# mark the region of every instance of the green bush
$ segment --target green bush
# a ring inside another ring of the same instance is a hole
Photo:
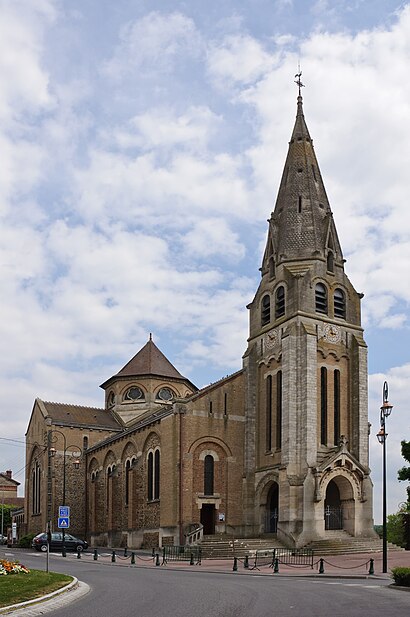
[[[18,543],[18,547],[21,548],[30,548],[32,543],[32,541],[36,534],[29,534],[25,536],[23,536],[21,537]]]
[[[410,567],[396,567],[392,569],[392,577],[396,585],[406,587],[410,587]]]

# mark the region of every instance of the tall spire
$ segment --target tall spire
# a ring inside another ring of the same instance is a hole
[[[297,99],[297,113],[274,211],[270,221],[270,230],[267,250],[265,254],[263,272],[267,266],[265,260],[273,256],[276,264],[287,261],[317,258],[326,258],[330,243],[335,262],[342,265],[343,257],[325,188],[303,112],[303,99],[300,92],[303,85],[300,79],[301,71],[296,74],[299,91]]]

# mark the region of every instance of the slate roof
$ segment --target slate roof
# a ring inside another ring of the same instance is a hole
[[[122,428],[120,424],[111,413],[104,409],[77,405],[43,401],[37,400],[42,405],[48,416],[50,416],[54,422],[62,424],[100,428],[111,430],[119,430]]]

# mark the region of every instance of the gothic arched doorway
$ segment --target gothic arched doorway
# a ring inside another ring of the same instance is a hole
[[[331,480],[327,486],[324,509],[325,527],[326,530],[334,530],[343,529],[343,514],[339,488],[334,480]]]
[[[279,486],[275,481],[271,486],[267,495],[266,508],[265,533],[277,533],[278,518],[279,512]]]

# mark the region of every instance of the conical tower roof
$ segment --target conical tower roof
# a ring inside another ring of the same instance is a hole
[[[297,102],[297,113],[274,211],[271,217],[267,250],[264,260],[274,257],[276,264],[288,261],[325,257],[328,249],[332,250],[336,262],[343,263],[343,257],[326,192],[312,142],[304,116],[302,95],[298,95]]]
[[[162,377],[167,379],[182,380],[190,384],[196,390],[198,389],[186,378],[179,372],[154,343],[151,334],[149,340],[127,364],[115,375],[101,385],[102,389],[106,387],[114,380],[118,378],[131,377],[144,377],[149,376]]]
[[[151,334],[149,340],[141,349],[116,375],[119,376],[153,375],[170,378],[185,379],[153,342]]]

